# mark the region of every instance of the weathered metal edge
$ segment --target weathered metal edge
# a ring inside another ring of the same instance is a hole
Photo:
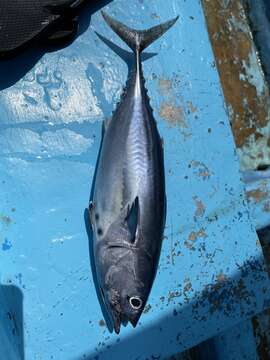
[[[269,91],[250,28],[244,4],[241,0],[232,1],[202,0],[204,10],[209,34],[213,49],[220,78],[236,144],[238,151],[242,170],[247,169],[254,169],[258,166],[270,162],[270,140],[269,136],[270,132],[269,111],[270,106]]]

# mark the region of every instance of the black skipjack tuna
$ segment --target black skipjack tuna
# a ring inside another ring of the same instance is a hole
[[[125,324],[129,321],[135,328],[147,301],[155,276],[159,260],[166,216],[166,204],[163,147],[144,84],[144,80],[141,61],[141,52],[162,35],[177,21],[178,17],[159,25],[144,31],[131,29],[102,12],[105,21],[134,52],[136,61],[119,104],[114,112],[111,120],[104,122],[102,143],[97,168],[92,200],[89,209],[94,238],[93,245],[94,260],[96,268],[97,277],[106,310],[111,318],[115,332],[119,334],[121,323]]]

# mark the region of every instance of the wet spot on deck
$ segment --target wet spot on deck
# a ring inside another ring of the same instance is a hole
[[[104,320],[102,318],[99,322],[99,326],[103,327],[107,325],[106,324]]]

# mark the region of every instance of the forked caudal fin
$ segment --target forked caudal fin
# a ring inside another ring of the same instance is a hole
[[[120,38],[135,52],[139,52],[140,53],[156,40],[160,37],[169,29],[174,25],[177,20],[178,20],[179,16],[175,18],[146,30],[138,30],[130,28],[122,23],[114,19],[108,15],[102,10],[102,15],[105,21]]]

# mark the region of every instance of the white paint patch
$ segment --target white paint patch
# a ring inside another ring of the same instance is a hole
[[[32,130],[14,128],[16,129],[8,129],[0,133],[0,155],[13,154],[25,154],[37,156],[37,158],[59,156],[77,156],[87,151],[92,145],[94,141],[93,139],[89,139],[75,132],[68,129],[61,129],[54,132],[50,131],[46,131],[40,135]]]
[[[45,55],[43,59],[37,64],[33,70],[14,86],[5,90],[3,100],[6,108],[7,107],[13,122],[20,123],[49,122],[56,124],[78,122],[92,122],[96,121],[97,117],[101,117],[103,113],[101,109],[98,105],[98,100],[93,93],[91,85],[85,75],[85,66],[77,59],[72,56],[67,56],[56,54]]]
[[[68,240],[70,240],[74,238],[76,236],[72,235],[66,235],[56,238],[52,239],[51,242],[54,243],[58,243],[58,242],[62,243]]]
[[[264,94],[265,90],[265,85],[264,76],[262,72],[261,68],[259,65],[259,61],[255,50],[252,46],[252,49],[249,55],[248,61],[242,60],[242,64],[245,71],[245,74],[240,74],[240,80],[243,81],[247,81],[255,87],[257,92],[257,96],[260,97]]]

